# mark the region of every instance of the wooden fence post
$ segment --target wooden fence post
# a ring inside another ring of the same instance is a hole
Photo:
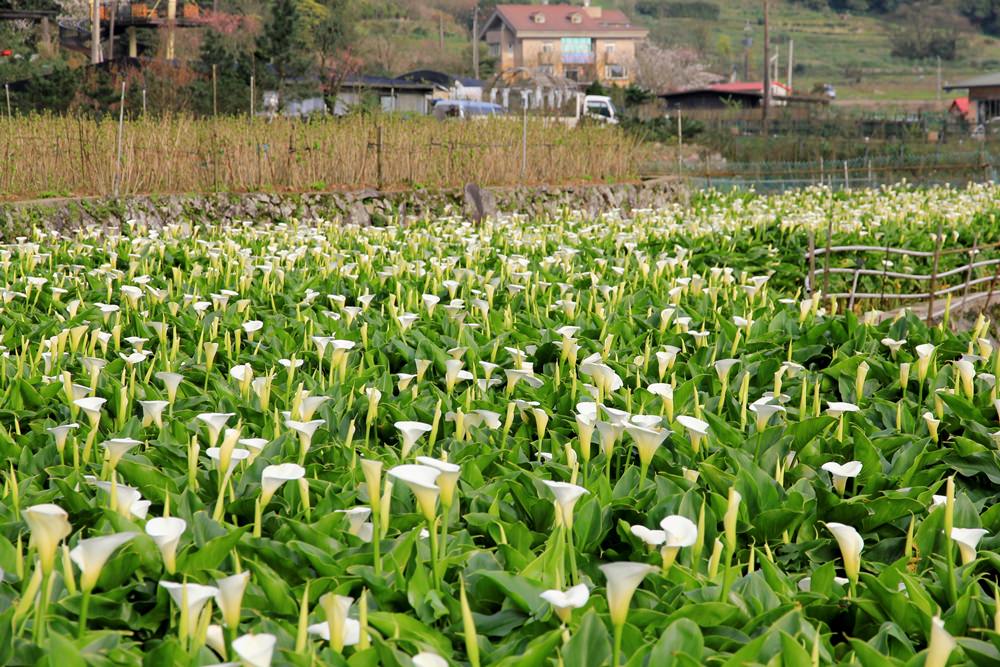
[[[808,295],[815,291],[815,233],[810,229],[808,236],[808,248],[809,246],[808,256],[809,268],[806,287]]]
[[[963,296],[962,305],[964,306],[968,299],[969,292],[973,275],[973,265],[975,264],[978,253],[978,234],[974,238],[974,243],[970,255],[968,268],[966,274],[965,288],[963,292]]]
[[[377,125],[376,140],[376,165],[377,173],[376,175],[377,189],[381,191],[384,185],[383,160],[383,128],[381,124]]]
[[[116,159],[114,175],[113,192],[115,199],[119,196],[122,177],[122,151],[125,102],[126,82],[122,81],[122,86],[120,102],[120,108],[116,147]]]
[[[936,244],[933,259],[933,267],[930,282],[928,306],[926,321],[928,327],[932,322],[934,302],[935,302],[937,277],[938,272],[940,255],[943,241],[942,228],[940,221],[937,229]]]
[[[825,296],[829,294],[829,278],[830,262],[832,243],[832,229],[833,223],[832,218],[828,222],[826,237],[826,246],[824,260],[824,280],[823,295]]]
[[[885,293],[885,286],[887,277],[890,252],[890,247],[887,242],[885,254],[883,261],[883,269],[880,292],[881,290],[880,299],[880,308],[884,309],[886,308]]]

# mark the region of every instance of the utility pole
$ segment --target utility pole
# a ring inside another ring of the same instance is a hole
[[[752,43],[752,29],[748,20],[744,28],[744,36],[742,43],[744,51],[743,74],[743,81],[750,81],[750,58]]]
[[[439,12],[439,50],[443,52],[444,50],[444,27],[443,22],[444,17],[443,12]]]
[[[109,28],[109,35],[107,60],[114,61],[115,36],[117,5],[118,5],[117,0],[112,0],[110,5]]]
[[[793,72],[794,40],[789,39],[788,50],[787,77],[787,85],[789,90],[789,94],[792,94]]]
[[[771,92],[770,54],[769,43],[769,0],[763,0],[764,20],[764,71],[762,105],[762,135],[767,139],[769,132],[768,124],[769,122],[769,112]]]
[[[473,51],[473,67],[474,77],[478,80],[480,75],[479,40],[479,6],[477,2],[473,9],[472,47]]]
[[[941,101],[942,79],[941,59],[939,55],[936,60],[937,68],[937,75],[936,98],[937,103],[939,106]]]
[[[101,63],[101,36],[100,23],[101,19],[100,10],[100,0],[91,0],[91,63],[95,65]]]
[[[174,60],[175,56],[176,11],[177,9],[177,0],[167,0],[167,26],[168,34],[166,52],[166,59],[170,61]]]

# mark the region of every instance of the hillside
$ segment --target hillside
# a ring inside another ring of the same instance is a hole
[[[796,69],[793,80],[796,89],[808,91],[817,83],[835,84],[840,99],[882,101],[895,100],[934,101],[936,96],[937,68],[934,59],[919,61],[892,56],[892,35],[903,28],[898,17],[891,15],[858,14],[810,9],[798,2],[771,0],[771,40],[780,56],[781,78],[787,74],[788,39],[793,40]],[[716,21],[688,18],[650,19],[635,11],[636,1],[619,3],[652,28],[653,39],[668,44],[683,44],[707,53],[719,71],[728,73],[735,66],[742,72],[742,42],[747,25],[753,39],[752,76],[759,78],[762,64],[763,16],[761,0],[720,0],[720,18]],[[959,35],[957,57],[954,61],[942,60],[942,78],[945,82],[987,70],[1000,69],[1000,40],[982,33],[953,11],[945,18]]]
[[[958,36],[956,59],[942,61],[942,81],[954,80],[985,70],[1000,69],[1000,39],[985,34],[961,15],[955,5],[934,2],[933,13],[920,12],[931,25],[913,27],[911,18],[893,13],[888,14],[835,11],[825,7],[823,0],[771,0],[772,42],[779,53],[781,78],[787,75],[788,39],[794,40],[795,88],[807,92],[819,83],[835,84],[840,100],[884,103],[893,101],[932,102],[937,98],[937,70],[935,58],[917,60],[893,56],[893,35],[901,30],[935,29],[941,23]],[[364,35],[391,35],[396,48],[379,51],[386,69],[405,69],[410,65],[432,65],[437,62],[456,70],[470,67],[468,37],[474,0],[361,0],[358,12]],[[702,52],[715,71],[724,74],[743,70],[742,42],[748,25],[752,39],[751,76],[761,77],[763,29],[761,0],[712,0],[706,3],[719,7],[718,19],[649,16],[648,6],[676,4],[665,0],[595,0],[595,4],[624,9],[637,22],[650,27],[652,40],[668,46],[687,46]],[[479,2],[483,16],[494,2]],[[444,49],[439,42],[439,28],[444,27]],[[906,3],[884,3],[893,6]]]

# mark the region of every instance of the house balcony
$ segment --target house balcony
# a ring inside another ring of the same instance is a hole
[[[565,65],[594,65],[596,62],[596,57],[593,52],[587,53],[567,53],[563,52],[561,56],[561,62]]]

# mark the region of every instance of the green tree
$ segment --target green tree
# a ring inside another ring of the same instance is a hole
[[[326,0],[324,4],[328,12],[317,25],[314,38],[321,62],[325,62],[327,58],[350,47],[356,40],[355,18],[352,6],[348,0]]]
[[[194,111],[207,116],[217,110],[219,114],[232,114],[247,113],[249,109],[251,64],[249,55],[226,43],[222,35],[212,30],[207,30],[202,45],[199,60],[195,67],[198,77],[189,87]],[[216,88],[213,96],[213,67],[215,72]]]
[[[312,67],[304,38],[302,22],[295,0],[275,0],[271,8],[271,15],[258,42],[257,60],[267,65],[259,75],[264,84],[272,86],[282,94],[290,83],[295,83],[298,88]]]
[[[37,73],[28,80],[22,83],[18,89],[12,92],[12,106],[19,112],[41,112],[64,113],[69,110],[80,87],[80,71],[72,69],[60,62],[51,68],[47,74]]]
[[[960,0],[958,7],[962,14],[986,32],[993,34],[1000,34],[1000,0]]]

